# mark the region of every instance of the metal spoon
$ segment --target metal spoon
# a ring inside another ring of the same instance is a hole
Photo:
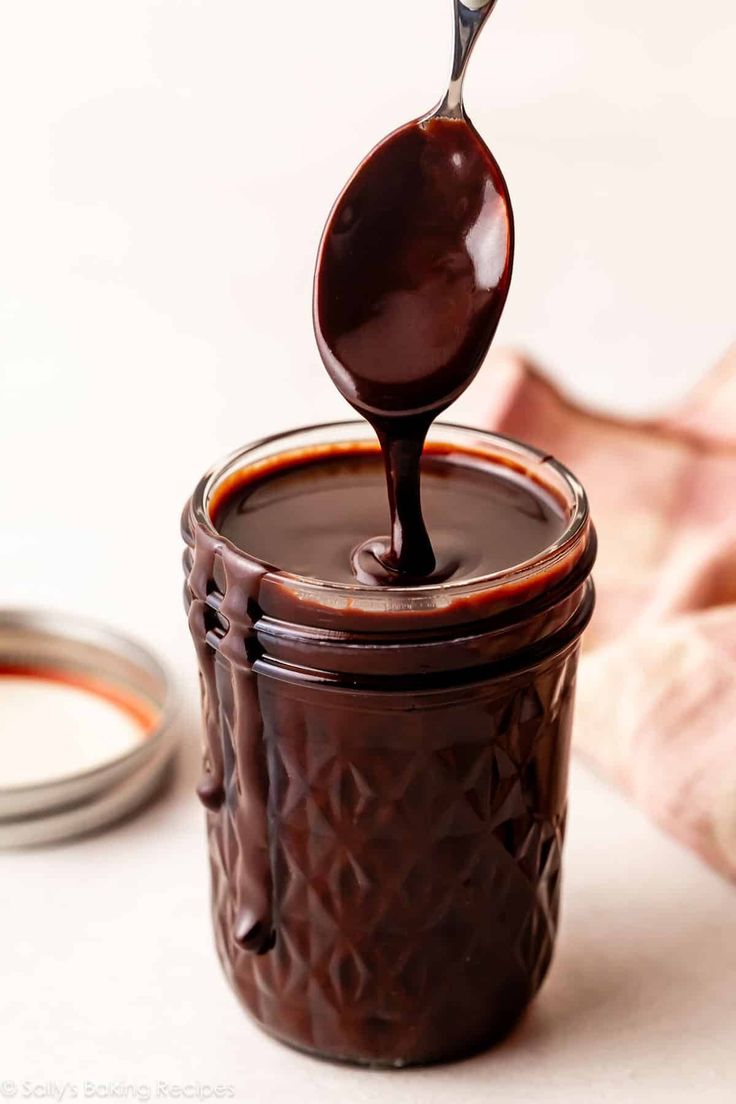
[[[438,115],[448,118],[464,118],[463,86],[468,63],[479,34],[498,0],[454,0],[454,50],[453,63],[449,86],[444,98],[427,118]]]

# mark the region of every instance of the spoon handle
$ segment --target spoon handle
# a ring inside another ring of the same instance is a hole
[[[481,30],[498,0],[453,0],[454,8],[454,51],[452,71],[447,93],[436,114],[451,118],[464,118],[463,85],[469,59],[478,36]]]

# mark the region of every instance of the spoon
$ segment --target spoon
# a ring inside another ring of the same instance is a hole
[[[392,535],[369,540],[353,554],[353,570],[362,582],[397,584],[445,577],[452,567],[437,560],[421,513],[420,462],[426,434],[434,418],[468,387],[488,351],[507,297],[513,258],[513,218],[507,189],[497,162],[466,116],[463,101],[463,84],[469,56],[497,0],[453,0],[455,31],[452,73],[446,94],[435,110],[395,131],[375,147],[354,173],[332,209],[319,247],[314,288],[314,326],[319,350],[327,371],[344,397],[369,421],[377,433],[385,461]]]

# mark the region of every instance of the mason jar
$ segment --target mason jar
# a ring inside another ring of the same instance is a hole
[[[305,429],[262,440],[241,450],[203,476],[184,512],[186,603],[199,664],[204,724],[204,762],[199,794],[206,808],[216,946],[226,974],[242,1004],[261,1027],[287,1044],[323,1057],[377,1066],[398,1066],[454,1059],[486,1047],[509,1031],[540,987],[552,958],[557,928],[574,687],[580,640],[595,603],[590,574],[597,544],[584,491],[571,473],[550,457],[498,435],[442,424],[433,426],[427,443],[458,457],[479,457],[554,497],[564,512],[564,533],[532,560],[480,578],[412,587],[349,584],[302,577],[247,555],[216,531],[216,504],[241,478],[324,455],[378,449],[365,423],[352,422]]]

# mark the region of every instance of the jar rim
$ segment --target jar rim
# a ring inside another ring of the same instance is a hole
[[[361,418],[305,426],[265,436],[234,451],[211,467],[200,480],[191,499],[192,516],[212,538],[229,549],[231,554],[261,569],[271,582],[286,586],[300,598],[324,602],[331,597],[339,604],[346,602],[362,607],[389,606],[396,610],[436,608],[481,592],[493,592],[525,583],[536,575],[549,572],[571,555],[585,538],[589,525],[589,505],[585,489],[568,468],[549,454],[505,435],[443,421],[433,423],[427,439],[501,465],[523,477],[560,500],[560,489],[567,496],[568,523],[558,538],[540,552],[522,563],[480,576],[411,586],[388,585],[372,586],[355,582],[337,582],[300,575],[264,561],[237,546],[216,529],[210,509],[215,493],[225,480],[267,461],[270,468],[277,457],[308,455],[317,443],[349,450],[359,444],[376,445],[369,425]],[[543,475],[551,475],[556,482],[545,481]],[[322,442],[309,440],[322,437]]]

